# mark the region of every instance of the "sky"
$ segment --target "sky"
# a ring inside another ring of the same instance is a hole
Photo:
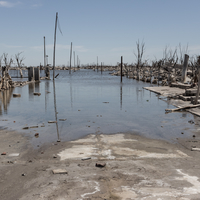
[[[136,63],[136,58],[133,52],[136,52],[136,41],[145,42],[144,60],[152,61],[163,57],[163,51],[166,46],[170,49],[175,49],[180,43],[183,48],[188,45],[188,53],[190,57],[200,54],[200,0],[98,0],[10,0],[0,1],[0,56],[4,53],[8,53],[9,58],[14,58],[17,53],[22,52],[21,57],[25,58],[23,62],[25,66],[38,66],[44,63],[44,35],[46,43],[46,52],[49,64],[53,64],[53,49],[56,11],[58,14],[58,18],[60,30],[57,28],[56,45],[56,66],[69,65],[70,55],[70,47],[71,41],[76,60],[78,55],[81,64],[96,64],[98,55],[98,64],[113,65],[120,61],[122,55],[124,63]],[[72,58],[72,65],[74,65],[74,58]]]

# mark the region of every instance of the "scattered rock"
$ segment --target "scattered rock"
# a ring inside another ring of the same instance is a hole
[[[39,137],[39,133],[35,133],[35,137],[38,138]]]
[[[1,153],[1,155],[6,155],[6,152],[2,152],[4,153]]]
[[[106,166],[106,163],[96,163],[96,165],[94,166],[102,168]]]
[[[22,175],[23,176],[25,176],[24,172]]]
[[[193,137],[196,137],[194,134]]]

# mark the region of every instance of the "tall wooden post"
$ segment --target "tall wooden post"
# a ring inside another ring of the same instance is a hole
[[[123,61],[123,56],[121,56],[121,83],[122,81],[122,73]]]
[[[101,75],[102,73],[102,61],[101,63]]]
[[[44,37],[44,68],[46,71],[46,54],[45,41],[45,35]]]
[[[72,41],[71,43],[70,56],[70,69],[69,74],[71,74],[71,65],[72,53]]]
[[[182,82],[184,83],[186,80],[187,71],[188,65],[189,55],[185,54],[183,67],[182,74]]]
[[[79,67],[78,64],[78,54],[77,57],[77,69]]]
[[[56,35],[57,23],[58,13],[56,13],[55,27],[54,40],[54,47],[53,60],[53,79],[54,81],[55,73],[55,55],[56,41]]]

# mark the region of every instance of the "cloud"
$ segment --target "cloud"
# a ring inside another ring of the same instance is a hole
[[[3,45],[7,48],[23,48],[25,46],[20,46],[8,45]]]
[[[33,8],[41,7],[43,5],[41,4],[34,4],[30,6]]]
[[[19,2],[15,3],[11,3],[7,1],[0,1],[0,7],[4,7],[9,8],[13,7],[21,3]]]

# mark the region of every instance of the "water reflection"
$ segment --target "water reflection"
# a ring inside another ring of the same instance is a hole
[[[29,100],[32,100],[33,98],[33,94],[35,90],[35,83],[32,82],[28,84],[29,98]]]
[[[0,115],[2,115],[4,111],[4,114],[8,114],[7,113],[7,112],[11,99],[13,92],[13,88],[10,88],[10,89],[0,92]]]
[[[120,108],[122,111],[122,84],[121,82],[120,89]]]
[[[71,104],[71,108],[73,108],[73,102],[72,89],[72,82],[70,79],[70,94]],[[71,79],[71,75],[70,78]]]
[[[55,80],[53,80],[53,85],[54,99],[54,104],[55,118],[56,124],[57,136],[57,140],[59,143],[60,139],[58,125],[57,111],[56,100],[56,93],[55,84]]]
[[[48,98],[47,94],[48,95],[50,87],[49,88],[49,83],[48,79],[45,83],[45,111],[47,111]]]
[[[35,91],[33,91],[39,93],[40,91],[40,82],[35,82]]]

